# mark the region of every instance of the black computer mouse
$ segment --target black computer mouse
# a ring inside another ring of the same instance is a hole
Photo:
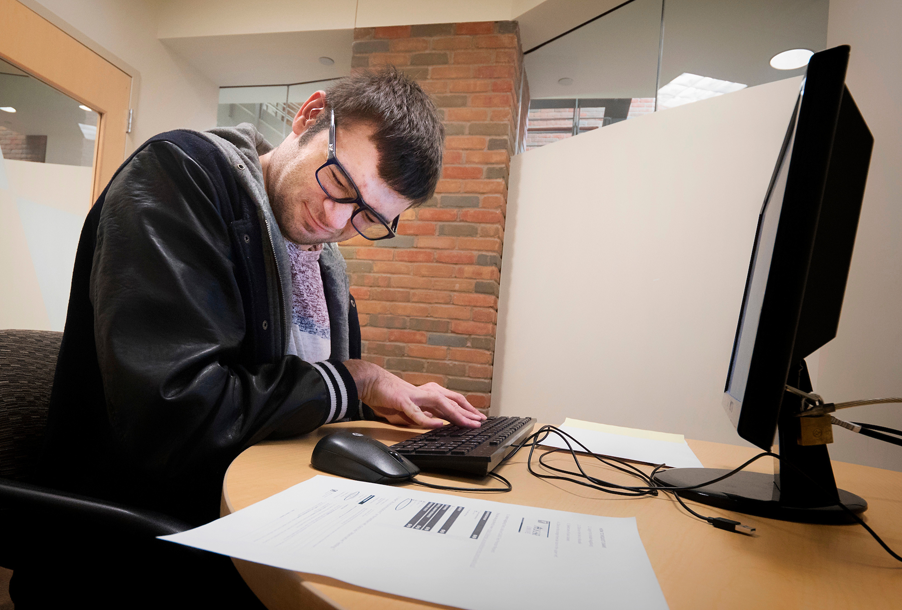
[[[419,468],[406,458],[382,443],[361,433],[344,431],[330,434],[322,438],[316,445],[312,454],[311,463],[314,468],[338,476],[374,483],[392,483],[406,481],[420,473]]]

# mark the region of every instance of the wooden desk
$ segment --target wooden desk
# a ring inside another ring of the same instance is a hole
[[[732,517],[758,529],[756,538],[720,531],[688,515],[670,498],[619,498],[572,484],[540,480],[527,473],[525,450],[499,471],[513,483],[513,492],[481,497],[497,501],[614,517],[636,517],[641,538],[671,610],[719,608],[870,609],[902,607],[902,564],[893,560],[861,526],[824,526],[789,523],[731,513],[705,506],[695,508],[704,515]],[[325,434],[340,428],[360,430],[390,445],[419,432],[371,422],[354,422],[327,426],[303,438],[262,443],[243,452],[230,466],[223,483],[222,514],[227,515],[320,473],[310,467],[310,456],[315,443]],[[438,606],[358,588],[337,581],[236,560],[239,571],[262,601],[271,609],[292,608],[434,608]],[[862,496],[870,503],[864,519],[898,553],[902,548],[902,473],[843,463],[833,463],[838,485]],[[697,441],[688,442],[705,467],[734,468],[757,452],[753,449]],[[591,470],[610,481],[620,481],[614,471],[595,465]],[[472,480],[427,476],[423,480],[449,484],[454,480],[474,485]],[[764,458],[751,469],[768,472],[772,465]],[[557,455],[554,460],[563,463],[569,458]]]

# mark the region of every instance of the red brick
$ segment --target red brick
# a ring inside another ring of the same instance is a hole
[[[354,40],[359,40],[372,39],[374,35],[374,28],[357,28],[354,32]]]
[[[492,209],[463,209],[460,214],[460,220],[473,223],[501,223],[504,219],[500,211]]]
[[[411,357],[438,360],[444,360],[447,358],[448,348],[439,346],[419,345],[408,345],[406,347],[407,355]]]
[[[393,256],[392,249],[374,248],[359,248],[356,253],[356,258],[364,260],[391,260]]]
[[[393,52],[416,52],[428,50],[430,41],[423,38],[414,38],[392,37],[396,39],[390,41],[390,50]]]
[[[463,163],[464,157],[464,153],[461,151],[451,151],[445,150],[443,158],[443,163],[452,165],[459,164]],[[460,110],[458,109],[448,109],[447,112],[454,110]]]
[[[473,293],[475,290],[475,280],[457,279],[434,279],[432,285],[433,289],[438,290],[445,290],[453,292],[460,292]]]
[[[457,93],[475,93],[473,92],[483,93],[488,92],[493,90],[493,84],[491,81],[483,80],[455,80],[449,82],[449,91]]]
[[[388,339],[389,330],[388,329],[365,326],[361,328],[361,338],[365,341],[384,341]]]
[[[436,66],[430,67],[429,75],[430,79],[449,79],[470,78],[473,71],[471,66],[465,65],[460,66]]]
[[[474,266],[458,266],[455,271],[455,277],[461,277],[474,279],[491,280],[498,280],[500,276],[499,270],[493,266]]]
[[[494,336],[494,332],[495,328],[493,324],[473,322],[469,321],[457,321],[452,322],[451,329],[452,333],[461,334],[487,336]]]
[[[446,165],[443,169],[442,173],[442,177],[448,179],[480,179],[483,175],[483,168],[480,166],[450,166]]]
[[[497,313],[491,309],[477,308],[472,310],[472,320],[478,322],[497,323]]]
[[[455,361],[459,361],[476,364],[491,364],[493,361],[493,354],[489,351],[465,348],[450,348],[448,359]]]
[[[451,302],[452,294],[447,292],[425,291],[413,291],[411,294],[411,301],[421,303],[435,303],[446,304]]]
[[[418,250],[400,250],[396,252],[395,258],[400,261],[413,262],[432,262],[434,259],[434,253],[428,251]],[[421,210],[422,212],[427,210]]]
[[[461,192],[462,184],[460,180],[451,180],[439,179],[435,192],[438,193],[454,193]],[[462,144],[457,141],[458,146]]]
[[[416,238],[416,244],[417,248],[448,249],[454,249],[457,245],[457,238],[445,236],[420,236]]]
[[[396,53],[372,53],[369,57],[370,66],[390,65],[401,66],[407,66],[410,62],[410,58],[408,54]]]
[[[423,81],[419,83],[424,91],[432,95],[445,93],[449,92],[449,81]]]
[[[505,164],[509,162],[510,157],[506,150],[495,150],[493,151],[468,151],[466,154],[466,162],[473,164]]]
[[[496,238],[503,239],[503,227],[496,225],[482,224],[484,225],[479,225],[479,229],[478,236],[481,238]]]
[[[509,94],[475,94],[470,97],[470,105],[473,107],[508,107],[512,105],[512,96]]]
[[[460,108],[448,108],[446,111],[446,120],[449,122],[475,122],[486,121],[488,117],[488,111],[484,109]],[[453,163],[446,158],[444,163]]]
[[[502,48],[515,49],[518,47],[518,43],[516,35],[512,34],[500,34],[502,35],[480,36],[475,39],[477,48]]]
[[[485,209],[491,209],[495,210],[499,209],[503,207],[505,203],[504,197],[497,195],[486,195],[481,198],[480,204],[480,208]]]
[[[498,93],[508,93],[513,91],[513,82],[510,80],[498,80],[493,82],[491,87],[491,91]]]
[[[408,222],[400,222],[398,228],[398,234],[403,235],[435,235],[436,227],[435,223],[410,221]]]
[[[463,50],[453,52],[453,56],[452,63],[456,65],[469,65],[488,64],[493,63],[493,59],[494,51],[470,51]]]
[[[373,288],[370,291],[370,297],[372,300],[383,301],[392,301],[396,302],[401,301],[410,301],[410,292],[406,290]]]
[[[487,411],[490,406],[490,395],[484,394],[467,394],[465,397],[470,404],[474,407],[482,411]]]
[[[495,52],[495,64],[517,64],[519,57],[519,51],[506,49],[497,49]]]
[[[419,264],[414,267],[413,272],[414,275],[428,277],[449,278],[453,276],[454,272],[454,267],[441,264]]]
[[[385,367],[385,357],[373,355],[365,354],[363,359],[374,364],[383,368]]]
[[[357,308],[359,313],[364,314],[385,314],[389,313],[389,304],[381,301],[363,300],[357,300]]]
[[[411,26],[407,25],[407,26],[376,27],[374,33],[374,37],[378,39],[383,38],[409,38],[411,33]]]
[[[458,238],[458,248],[465,250],[487,251],[491,252],[500,253],[501,249],[501,243],[499,239],[469,238],[462,238]]]
[[[501,122],[511,120],[512,112],[510,108],[492,109],[490,115],[490,120],[494,122]],[[511,82],[509,81],[498,81],[501,82]]]
[[[515,78],[517,74],[514,66],[510,65],[488,65],[486,66],[480,66],[475,69],[474,77],[479,78],[504,78],[511,79]]]
[[[422,373],[403,372],[398,375],[406,381],[414,385],[419,386],[429,383],[437,383],[441,385],[447,385],[447,378],[442,375],[437,375]]]
[[[454,209],[432,208],[420,208],[417,212],[419,221],[434,221],[443,222],[456,221],[458,218],[458,210]]]
[[[400,216],[400,221],[411,221],[416,220],[416,208],[411,207],[403,211]]]
[[[431,317],[443,319],[466,320],[470,320],[471,316],[471,308],[468,307],[436,305],[429,308],[429,314]]]
[[[401,276],[391,276],[390,281],[390,287],[395,288],[422,289],[428,289],[432,287],[432,280],[429,278],[419,277],[408,275]]]
[[[368,300],[370,297],[370,289],[357,286],[351,286],[350,291],[353,296],[356,300]]]
[[[436,252],[435,260],[441,263],[458,264],[471,265],[475,263],[476,255],[474,252],[470,252],[457,250]]]
[[[469,150],[484,150],[487,145],[487,138],[479,136],[450,136],[446,138],[446,146],[448,149]]]
[[[487,21],[485,22],[476,22],[460,23],[456,24],[455,33],[458,35],[481,35],[494,34],[495,30],[495,22]]]
[[[432,40],[432,48],[435,50],[454,50],[469,49],[474,47],[474,38],[462,36],[455,36],[453,37],[448,37],[436,38]]]
[[[421,344],[427,344],[427,333],[423,332],[398,329],[393,330],[389,330],[388,336],[388,340],[394,342]]]
[[[412,267],[409,263],[403,263],[391,261],[391,262],[381,262],[374,262],[373,269],[373,273],[378,274],[398,274],[409,275]]]
[[[497,297],[491,295],[475,293],[471,294],[458,293],[453,295],[452,299],[454,304],[481,307],[497,307]]]
[[[390,306],[390,312],[394,315],[413,317],[423,317],[428,316],[431,308],[427,305],[410,303],[392,303]]]
[[[467,373],[469,377],[492,379],[493,366],[472,365],[467,368]]]
[[[499,179],[493,179],[491,180],[468,180],[463,186],[462,192],[473,193],[503,193],[506,189],[504,181]]]

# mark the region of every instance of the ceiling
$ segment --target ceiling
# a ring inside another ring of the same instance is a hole
[[[531,97],[589,97],[606,98],[655,96],[661,27],[662,0],[547,0],[525,4],[531,8],[518,17],[523,48],[527,51],[602,14],[609,14],[527,54],[525,61]],[[821,51],[826,43],[828,0],[667,0],[664,9],[664,36],[660,80],[662,86],[685,71],[751,86],[795,75],[801,71],[779,72],[767,64],[773,55],[788,48],[803,47]],[[268,85],[304,82],[340,77],[350,72],[353,29],[329,30],[162,38],[163,44],[185,59],[218,86]],[[336,60],[333,66],[324,66],[317,61],[324,55]],[[573,79],[569,88],[558,84],[561,78]]]
[[[656,89],[659,49],[662,53],[660,81],[662,86],[685,72],[752,86],[800,74],[803,70],[779,71],[769,66],[770,57],[789,48],[825,49],[829,0],[670,0],[663,6],[664,24],[663,45],[659,46],[661,27],[662,0],[633,0],[610,14],[526,55],[526,66],[531,97],[536,98],[559,97],[654,97]],[[558,84],[560,78],[572,78],[570,87]]]

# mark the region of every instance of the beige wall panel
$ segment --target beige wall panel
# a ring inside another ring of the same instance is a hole
[[[0,328],[8,328],[50,330],[50,323],[29,251],[27,241],[11,190],[0,190],[0,225],[4,228],[3,239],[0,239],[0,284],[4,287],[0,292]]]
[[[799,88],[800,79],[791,79],[623,122],[516,156],[512,162],[509,204],[504,247],[493,401],[502,414],[529,414],[552,424],[570,416],[604,423],[678,433],[703,440],[739,441],[720,405],[757,219]]]
[[[19,196],[24,197],[33,202],[83,217],[87,211],[84,202],[90,200],[92,185],[92,168],[86,167],[7,160],[2,161],[5,165],[7,178],[11,190]]]

